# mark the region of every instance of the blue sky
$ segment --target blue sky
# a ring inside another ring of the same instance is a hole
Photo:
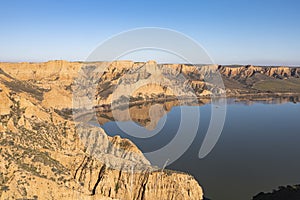
[[[300,65],[300,0],[221,0],[174,1],[121,1],[113,0],[101,1],[51,0],[24,0],[1,0],[0,5],[1,10],[0,15],[0,61],[44,61],[54,59],[77,60],[83,60],[100,44],[111,36],[130,29],[141,27],[162,27],[176,30],[190,36],[204,47],[216,63],[223,64],[250,64],[279,65]],[[170,60],[171,63],[177,60]]]

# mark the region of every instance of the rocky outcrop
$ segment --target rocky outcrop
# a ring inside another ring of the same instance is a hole
[[[255,66],[249,65],[251,66],[219,66],[219,71],[224,75],[228,77],[235,78],[248,78],[252,76],[257,73],[276,78],[299,78],[300,76],[300,70],[299,68],[291,67],[267,67]]]
[[[174,97],[189,96],[193,94],[200,98],[208,98],[212,95],[225,95],[224,90],[226,90],[226,96],[237,97],[247,95],[266,95],[270,96],[279,95],[300,94],[300,68],[292,67],[280,67],[254,66],[250,65],[244,66],[201,65],[173,64],[158,64],[152,61],[144,63],[136,63],[130,62],[125,65],[108,65],[101,77],[98,87],[98,104],[109,104],[116,100],[113,94],[116,90],[123,92],[124,96],[135,101],[139,98],[146,100],[151,99]]]
[[[300,199],[300,185],[296,185],[294,186],[289,186],[283,187],[285,186],[281,186],[276,190],[274,190],[271,192],[266,193],[262,192],[253,197],[253,199],[251,200],[275,200],[273,199],[280,200],[296,200]]]
[[[61,61],[51,61],[44,63],[0,63],[0,97],[1,101],[0,112],[0,199],[7,199],[90,199],[202,199],[203,193],[202,189],[193,177],[183,173],[159,169],[151,165],[136,146],[131,141],[117,137],[110,137],[100,128],[81,123],[73,118],[74,110],[81,114],[80,108],[95,109],[99,111],[96,116],[87,112],[78,116],[84,118],[84,122],[95,119],[104,123],[112,118],[109,105],[113,103],[122,105],[126,101],[130,103],[129,112],[130,116],[123,111],[121,107],[116,107],[120,120],[135,119],[142,125],[152,129],[160,118],[174,106],[180,105],[180,97],[194,94],[197,100],[201,99],[202,103],[207,103],[212,92],[216,94],[224,94],[222,89],[211,80],[220,78],[215,74],[219,73],[224,83],[227,95],[236,96],[259,94],[291,94],[300,93],[299,84],[299,68],[281,67],[237,66],[223,66],[215,65],[207,66],[179,64],[158,64],[154,61],[144,62],[123,61],[86,63]],[[121,98],[113,98],[113,94],[118,86]],[[163,102],[162,106],[156,105],[153,100]],[[80,71],[85,77],[77,78]],[[191,99],[191,104],[200,104]],[[133,85],[141,81],[142,85]],[[79,91],[75,96],[73,91]],[[154,109],[152,113],[146,111]],[[139,108],[142,112],[134,110]]]
[[[92,72],[88,76],[95,80],[99,80],[97,100],[99,104],[108,104],[114,100],[112,94],[117,88],[125,93],[127,97],[157,98],[159,96],[168,96],[189,95],[190,90],[199,97],[208,97],[213,94],[222,93],[222,89],[226,89],[226,96],[236,96],[248,94],[271,93],[300,93],[299,82],[300,72],[300,68],[279,66],[275,67],[259,66],[248,65],[243,66],[203,65],[173,64],[158,64],[154,61],[142,62],[125,61],[103,62],[91,62],[87,63],[79,62],[55,61],[51,61],[43,63],[0,63],[0,74],[5,73],[10,76],[18,79],[10,84],[12,87],[19,84],[20,89],[26,92],[35,91],[33,95],[40,98],[45,98],[44,103],[46,107],[52,106],[60,109],[71,106],[69,102],[72,100],[72,89],[74,77],[78,75],[79,70],[83,67]],[[217,81],[213,81],[220,75],[224,84],[224,88],[220,88],[221,85],[216,86]],[[60,94],[61,98],[55,98],[55,94]],[[26,84],[21,84],[17,81],[26,81]],[[138,87],[132,83],[139,83]],[[36,87],[33,89],[31,83]],[[83,82],[82,85],[87,85]]]
[[[150,164],[139,149],[131,141],[118,137],[109,137],[102,128],[81,124],[72,119],[73,80],[82,66],[91,67],[106,63],[72,63],[64,61],[51,61],[46,63],[0,63],[0,96],[1,100],[0,117],[0,199],[141,199],[202,199],[203,193],[202,189],[193,177],[184,173],[158,169]],[[114,62],[115,67],[121,69],[124,65],[131,66],[132,62]]]

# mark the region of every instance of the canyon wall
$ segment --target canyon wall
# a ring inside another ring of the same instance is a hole
[[[0,63],[0,98],[1,102],[0,113],[0,195],[1,199],[23,198],[30,199],[162,199],[203,199],[203,190],[194,178],[188,174],[166,170],[161,170],[151,165],[136,146],[129,140],[118,137],[109,137],[100,127],[83,126],[73,119],[73,110],[93,99],[91,107],[111,104],[114,100],[126,100],[137,104],[146,101],[173,99],[185,95],[193,95],[197,98],[204,99],[209,98],[213,92],[223,94],[225,89],[227,96],[233,96],[265,94],[293,94],[300,93],[300,68],[284,67],[240,66],[227,66],[213,65],[207,66],[180,64],[158,64],[154,61],[144,62],[120,61],[110,62],[85,62],[49,61],[44,63]],[[164,105],[164,110],[159,107],[156,111],[158,115],[152,117],[154,122],[148,123],[151,113],[147,113],[147,105],[142,108],[146,110],[139,114],[131,107],[132,117],[146,119],[140,123],[152,130],[160,117],[174,105],[180,105],[178,101],[172,104],[167,101]],[[221,76],[225,88],[218,88],[209,79],[220,78],[215,75]],[[74,104],[74,91],[79,91],[80,103]],[[98,120],[103,123],[112,117],[108,110],[106,118],[99,116]],[[118,87],[121,92],[120,99],[113,99],[114,92]],[[127,115],[120,110],[120,120],[128,120]],[[133,84],[142,81],[141,88]],[[100,112],[105,110],[105,107],[98,107]],[[96,94],[91,94],[91,87],[95,90]]]
[[[151,165],[138,148],[131,141],[118,137],[109,137],[100,127],[84,126],[72,119],[73,82],[82,66],[99,65],[104,63],[85,63],[61,61],[50,61],[46,63],[0,63],[0,97],[1,101],[0,114],[0,199],[143,199],[147,200],[156,199],[202,199],[203,192],[197,181],[190,175],[184,173],[159,169]],[[122,62],[115,62],[116,66],[123,66]]]

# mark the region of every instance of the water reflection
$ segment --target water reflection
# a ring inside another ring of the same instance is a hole
[[[228,99],[228,107],[226,121],[221,137],[216,146],[211,153],[203,159],[199,159],[198,152],[208,127],[211,111],[210,100],[187,104],[201,111],[201,118],[197,135],[193,143],[180,159],[168,167],[170,169],[188,172],[194,176],[199,182],[203,186],[206,196],[213,200],[220,200],[229,199],[233,200],[250,199],[256,194],[263,191],[270,191],[280,185],[289,185],[299,184],[300,179],[299,174],[300,162],[298,158],[300,154],[300,137],[299,132],[300,106],[298,97],[288,97],[277,98],[250,98]],[[168,143],[174,138],[180,122],[180,105],[175,101],[167,102],[150,102],[130,106],[130,114],[131,118],[122,118],[124,124],[135,122],[142,126],[146,127],[149,132],[154,131],[158,128],[160,129],[159,133],[152,137],[148,138],[136,138],[126,134],[119,129],[109,109],[97,112],[98,120],[109,135],[113,136],[118,135],[129,138],[144,152],[149,152],[161,148]],[[166,118],[165,126],[161,127],[160,122],[162,118]],[[186,134],[189,134],[189,127],[186,127]],[[122,115],[122,109],[120,109],[120,115]],[[152,111],[151,106],[155,106]],[[157,127],[153,125],[158,123]]]
[[[144,102],[144,101],[132,103],[128,108],[121,105],[115,109],[113,113],[109,105],[103,105],[97,106],[96,112],[97,120],[100,125],[104,125],[106,123],[111,121],[115,121],[114,115],[118,116],[116,121],[126,122],[124,121],[130,121],[134,122],[148,130],[154,130],[156,127],[160,119],[169,112],[170,112],[173,107],[186,105],[187,106],[202,106],[210,103],[211,99],[205,98],[203,99],[198,99],[198,101],[190,101],[188,99],[184,101],[173,100],[173,99],[165,101],[164,100],[156,101]],[[227,100],[227,104],[233,104],[252,105],[256,103],[269,104],[276,104],[295,103],[300,102],[300,96],[283,96],[281,97],[251,97],[229,98]]]

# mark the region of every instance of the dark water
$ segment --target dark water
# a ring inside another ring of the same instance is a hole
[[[197,106],[192,107],[192,109],[200,109],[201,117],[199,124],[199,129],[195,139],[187,151],[177,161],[166,167],[170,169],[188,172],[194,176],[203,188],[206,197],[213,200],[238,200],[251,199],[256,194],[263,191],[270,191],[282,185],[292,185],[300,183],[300,104],[289,103],[281,104],[266,104],[257,102],[251,105],[247,105],[242,103],[232,103],[227,106],[227,114],[224,128],[220,137],[216,145],[210,153],[203,159],[198,159],[198,154],[209,123],[211,112],[211,105]],[[177,131],[180,120],[180,107],[173,107],[166,117],[166,122],[161,131],[153,137],[147,138],[136,138],[128,135],[118,128],[115,122],[109,122],[101,126],[106,130],[109,135],[120,135],[128,138],[134,142],[143,152],[150,152],[163,147],[173,138]],[[121,122],[129,125],[133,122]],[[186,128],[188,134],[189,127]]]

